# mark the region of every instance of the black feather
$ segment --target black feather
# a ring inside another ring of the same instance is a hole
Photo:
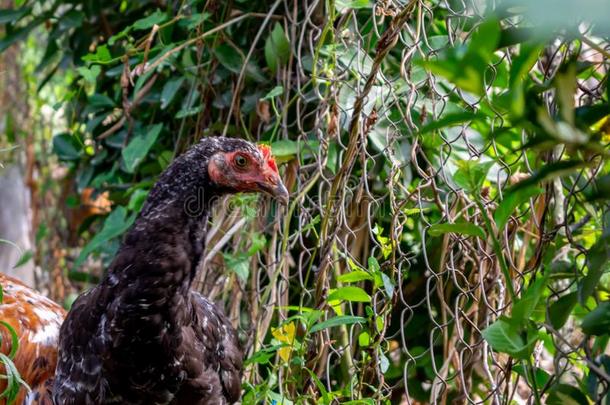
[[[242,354],[235,331],[223,313],[212,303],[190,289],[204,246],[208,210],[215,199],[228,192],[210,181],[207,170],[209,158],[216,153],[244,150],[252,154],[260,154],[255,146],[243,140],[216,137],[203,140],[173,162],[161,176],[149,195],[138,218],[126,235],[104,279],[98,286],[83,294],[76,300],[61,329],[58,366],[53,387],[53,397],[56,404],[216,404],[233,403],[239,399],[242,362]]]

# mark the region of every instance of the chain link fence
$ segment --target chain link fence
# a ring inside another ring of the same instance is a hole
[[[229,313],[243,329],[250,358],[271,345],[264,337],[270,334],[294,348],[294,340],[305,344],[300,361],[286,366],[286,359],[277,353],[274,365],[280,394],[295,401],[302,394],[318,400],[335,389],[343,374],[354,400],[365,397],[397,403],[530,403],[534,399],[523,370],[506,355],[493,352],[480,333],[509,309],[507,287],[490,241],[449,233],[435,240],[427,233],[432,224],[464,221],[484,226],[481,208],[492,213],[503,190],[532,175],[537,166],[560,159],[565,149],[560,146],[543,157],[524,150],[504,157],[505,146],[466,123],[439,132],[432,143],[419,129],[458,108],[477,110],[485,103],[425,70],[413,60],[428,60],[467,41],[493,5],[478,1],[378,1],[364,19],[360,9],[336,7],[329,16],[325,2],[313,0],[303,2],[275,1],[260,28],[273,21],[284,27],[294,50],[294,63],[277,73],[277,84],[283,90],[280,97],[259,102],[256,108],[262,123],[252,134],[261,137],[271,114],[277,114],[275,130],[279,139],[299,140],[296,155],[285,164],[285,178],[293,197],[287,211],[268,209],[251,221],[244,218],[243,207],[224,206],[214,218],[208,252],[248,250],[252,233],[267,232],[272,245],[250,262],[252,276],[237,290],[221,278],[223,262],[208,254],[203,291],[210,296],[228,298]],[[559,178],[547,183],[543,198],[532,197],[526,214],[512,218],[500,241],[518,294],[538,267],[556,233],[568,234],[580,224],[567,225],[579,195],[596,170],[581,169],[579,186],[567,186]],[[577,362],[595,363],[585,355],[586,341],[571,322],[548,335],[558,350],[552,355],[540,341],[535,350],[535,365],[559,378],[583,377]],[[597,63],[602,77],[609,66],[602,51],[556,38],[534,66],[535,76],[550,82],[567,57]],[[329,304],[327,297],[353,269],[371,269],[370,257],[377,257],[383,273],[382,288],[372,288],[369,279],[358,284],[373,292],[368,315],[364,303]],[[490,176],[499,193],[492,197],[486,187],[480,191],[484,206],[480,206],[453,181],[457,160],[478,160],[495,159]],[[375,326],[364,338],[361,323],[324,330],[307,339],[299,329],[287,338],[282,334],[302,310],[322,310],[322,321],[340,315],[369,316]],[[603,80],[593,76],[578,82],[576,106],[591,104],[603,95]],[[501,49],[485,71],[489,86],[513,63],[513,47]],[[248,365],[247,382],[254,385],[270,377],[255,363]],[[559,257],[583,255],[584,249],[576,241],[555,254]],[[547,307],[571,286],[566,282],[553,283]],[[555,93],[547,92],[544,97],[549,111],[556,111]],[[500,130],[505,123],[498,112],[489,129]],[[435,32],[434,25],[442,20],[447,32]],[[305,373],[303,384],[295,384],[294,374]],[[238,80],[233,101],[241,98]]]
[[[80,283],[101,275],[116,239],[98,248],[96,259],[85,262],[86,275],[67,272],[82,246],[78,242],[90,225],[90,218],[107,214],[113,204],[133,208],[131,190],[149,187],[156,170],[201,137],[220,134],[270,142],[292,200],[286,208],[254,196],[237,196],[217,205],[207,234],[207,245],[196,287],[214,301],[221,303],[238,330],[246,352],[243,403],[347,403],[356,404],[539,403],[538,392],[558,381],[582,385],[588,369],[595,370],[596,398],[603,398],[610,384],[608,369],[570,314],[574,287],[583,271],[590,239],[604,225],[582,196],[604,164],[605,150],[575,150],[560,139],[551,144],[526,126],[507,121],[499,90],[518,85],[525,75],[539,87],[545,114],[563,115],[562,104],[577,108],[598,104],[606,90],[610,44],[590,34],[590,26],[579,24],[579,40],[568,34],[547,35],[530,66],[527,61],[528,41],[518,40],[524,18],[508,12],[504,2],[476,0],[275,0],[253,5],[246,2],[184,1],[144,1],[142,9],[123,1],[118,10],[87,2],[57,8],[40,1],[40,22],[54,15],[62,24],[47,23],[51,38],[69,38],[56,48],[90,52],[87,65],[79,55],[69,98],[57,113],[67,120],[66,133],[79,135],[92,153],[63,151],[72,171],[67,175],[56,167],[38,172],[45,185],[35,206],[52,242],[37,258],[53,274],[46,287],[59,302],[83,287]],[[546,320],[552,307],[567,304],[564,322],[543,321],[529,367],[488,344],[481,332],[514,309],[515,298],[522,296],[551,266],[554,274],[574,274],[573,278],[551,277],[550,291],[530,317]],[[161,121],[166,132],[141,159],[153,169],[118,175],[121,152],[135,131]],[[506,215],[504,227],[491,220],[514,186],[530,179],[543,187]],[[455,65],[452,70],[433,62],[451,57],[459,61],[494,35],[499,36],[477,70],[469,63]],[[545,85],[562,81],[571,60],[579,76],[568,98]],[[465,190],[460,174],[467,161],[487,166],[485,172],[475,172],[476,194]],[[572,166],[570,179],[542,174],[576,154],[587,164]],[[73,191],[104,206],[84,214],[65,203]],[[49,70],[49,84],[62,87],[51,78],[67,62],[63,58],[54,69],[40,63],[35,72]],[[545,116],[523,100],[511,100],[528,114]],[[486,21],[495,16],[502,32],[486,31]],[[40,150],[49,151],[53,142],[43,133]],[[188,31],[188,38],[172,39],[173,28]],[[80,34],[70,25],[79,18],[86,23]],[[548,122],[562,136],[579,138],[579,133],[568,133]],[[482,88],[473,87],[478,71],[482,72]],[[466,224],[460,232],[439,225]],[[74,225],[63,207],[80,218]],[[45,153],[37,159],[53,167]],[[53,186],[65,174],[65,185]],[[102,43],[109,55],[103,61]]]

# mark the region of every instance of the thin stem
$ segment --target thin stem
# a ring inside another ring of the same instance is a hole
[[[513,285],[512,280],[501,246],[497,237],[496,236],[492,226],[491,221],[482,203],[478,197],[476,197],[475,201],[479,209],[484,220],[485,225],[487,232],[489,236],[492,240],[492,246],[500,265],[501,270],[505,279],[505,283],[510,295],[513,302],[515,302],[517,298]]]

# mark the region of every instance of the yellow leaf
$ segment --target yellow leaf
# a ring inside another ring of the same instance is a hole
[[[291,352],[292,350],[296,332],[296,326],[294,322],[290,322],[281,326],[281,327],[272,329],[272,334],[274,338],[281,342],[289,345],[290,346],[283,347],[278,350],[279,355],[281,359],[287,362],[289,361]]]

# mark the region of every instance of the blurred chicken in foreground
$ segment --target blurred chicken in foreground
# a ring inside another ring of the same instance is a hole
[[[17,404],[26,403],[53,404],[47,394],[47,385],[54,374],[57,361],[57,348],[60,327],[67,313],[62,307],[31,289],[19,281],[0,273],[0,282],[3,292],[3,299],[0,305],[0,331],[1,341],[0,348],[2,353],[7,354],[11,353],[13,349],[13,338],[18,339],[19,343],[14,360],[17,369],[32,391],[29,394],[25,387],[21,387],[16,400]],[[8,381],[3,378],[0,382],[0,392],[5,391]],[[9,325],[15,331],[16,336],[12,335],[11,331],[5,324]],[[1,374],[7,374],[7,370],[0,370]]]

